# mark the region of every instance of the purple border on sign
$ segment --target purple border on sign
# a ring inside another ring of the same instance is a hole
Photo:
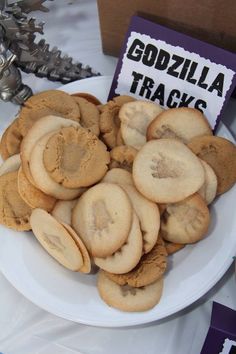
[[[208,59],[217,64],[225,65],[227,68],[233,70],[236,74],[236,54],[206,43],[170,29],[154,23],[137,16],[133,16],[126,34],[119,58],[113,79],[110,91],[108,97],[109,100],[116,96],[115,92],[118,82],[117,82],[119,74],[121,70],[123,57],[126,51],[128,39],[132,31],[139,32],[137,33],[148,35],[157,40],[162,40],[174,46],[179,46],[188,51],[198,54],[204,58]],[[225,97],[225,100],[219,114],[216,119],[216,123],[214,129],[215,130],[219,122],[220,118],[233,91],[236,85],[236,75],[234,75],[231,85]]]

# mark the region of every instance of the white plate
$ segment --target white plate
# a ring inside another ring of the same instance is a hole
[[[236,214],[235,210],[236,186],[218,199],[211,207],[211,226],[208,236],[203,240],[195,245],[187,246],[169,259],[169,266],[165,278],[163,295],[159,304],[150,311],[139,313],[126,313],[110,308],[100,299],[96,286],[96,275],[83,275],[66,270],[50,257],[41,247],[31,232],[14,232],[4,227],[0,226],[0,269],[15,288],[27,298],[40,307],[54,314],[69,320],[90,325],[113,327],[135,325],[149,322],[160,319],[177,312],[194,302],[207,292],[223,275],[231,264],[236,251]],[[98,77],[76,82],[63,86],[63,90],[70,93],[80,91],[92,93],[102,100],[106,100],[111,81],[110,77]],[[223,125],[218,134],[232,140],[232,136]]]

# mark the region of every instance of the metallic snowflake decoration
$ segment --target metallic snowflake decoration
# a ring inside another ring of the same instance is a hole
[[[100,75],[100,74],[92,70],[91,66],[84,66],[79,62],[73,62],[72,58],[66,55],[62,56],[60,50],[55,47],[51,49],[49,45],[42,38],[37,44],[35,40],[37,33],[43,34],[44,22],[36,23],[35,18],[28,18],[27,14],[35,10],[45,11],[49,10],[42,4],[47,0],[0,0],[0,98],[4,101],[10,101],[14,103],[21,104],[32,95],[32,90],[26,85],[22,84],[21,74],[19,69],[27,73],[32,73],[39,77],[45,77],[53,81],[60,81],[64,83]]]

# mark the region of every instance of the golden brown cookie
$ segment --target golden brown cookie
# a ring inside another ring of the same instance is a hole
[[[79,271],[84,264],[83,257],[78,246],[71,236],[67,229],[60,224],[57,220],[44,210],[38,208],[33,210],[30,219],[30,223],[34,234],[37,239],[41,245],[49,254],[51,256],[62,265],[67,268],[73,271]]]
[[[16,118],[8,127],[4,132],[1,139],[0,148],[0,152],[3,159],[4,160],[11,156],[19,153],[20,151],[20,147],[23,137],[20,132],[19,129],[18,123],[18,119]]]
[[[124,245],[110,256],[102,258],[94,257],[94,261],[96,265],[102,269],[112,273],[119,274],[126,273],[133,269],[137,264],[141,258],[143,246],[143,240],[138,218],[135,212],[133,212],[133,218],[131,228],[127,239]]]
[[[139,192],[151,200],[158,203],[173,203],[179,201],[196,192],[202,185],[204,181],[204,170],[201,163],[194,153],[183,143],[174,139],[160,139],[156,140],[151,140],[144,145],[137,154],[133,163],[133,177],[134,183]]]
[[[118,145],[117,142],[117,135],[120,128],[120,121],[118,115],[120,108],[120,106],[113,101],[109,101],[103,108],[100,117],[99,126],[100,124],[100,129],[103,141],[105,142],[108,147],[112,149],[113,148]]]
[[[212,131],[208,121],[204,115],[198,110],[193,108],[185,107],[177,108],[168,109],[164,111],[155,118],[149,125],[147,129],[147,140],[157,139],[164,138],[173,139],[177,139],[181,141],[186,144],[193,138],[196,136],[212,135]]]
[[[176,243],[165,241],[165,247],[168,255],[174,254],[175,253],[185,247],[185,245],[183,244]]]
[[[29,181],[25,175],[21,167],[20,168],[18,172],[18,191],[21,197],[32,209],[36,208],[40,208],[45,210],[47,211],[51,211],[56,203],[56,199],[44,193],[29,182]]]
[[[155,306],[160,300],[162,294],[163,284],[163,278],[161,278],[155,282],[147,286],[140,288],[135,288],[128,286],[121,286],[117,284],[111,280],[107,277],[104,271],[100,271],[98,275],[98,282],[97,284],[99,293],[101,297],[108,306],[111,306],[123,311],[133,312],[144,311],[148,310]]]
[[[167,266],[167,253],[163,241],[159,238],[156,244],[153,248],[149,253],[143,255],[140,261],[134,269],[129,272],[125,274],[114,274],[106,272],[106,276],[113,281],[122,286],[127,285],[134,287],[141,287],[146,286],[156,281],[161,278],[165,271]]]
[[[31,184],[35,185],[35,181],[32,177],[29,167],[29,161],[32,150],[35,145],[40,138],[49,133],[58,130],[63,127],[70,126],[79,126],[79,123],[72,120],[56,116],[47,116],[43,117],[36,122],[34,124],[29,131],[22,141],[21,148],[21,153],[22,167],[26,176],[31,183]]]
[[[116,142],[117,146],[124,145],[124,142],[121,134],[121,130],[120,127],[117,133]]]
[[[226,139],[221,137],[215,136],[203,136],[201,137],[197,137],[191,140],[188,145],[191,150],[200,158],[206,162],[211,166],[215,173],[217,177],[218,186],[217,187],[217,195],[224,193],[232,187],[236,181],[236,147],[233,143]]]
[[[101,180],[108,169],[108,164],[110,161],[109,153],[105,144],[96,137],[97,136],[85,129],[80,127],[65,127],[56,132],[49,139],[46,145],[43,155],[44,166],[52,179],[66,188],[75,188],[91,186]]]
[[[115,184],[107,183],[100,183],[88,189],[80,198],[73,210],[72,217],[72,226],[82,239],[91,255],[98,257],[106,257],[111,255],[121,247],[127,240],[132,222],[133,211],[131,203],[127,195],[122,188]]]
[[[11,156],[4,161],[0,167],[0,176],[6,173],[18,170],[21,164],[20,154],[16,154]]]
[[[18,122],[19,130],[23,137],[27,134],[29,130],[33,125],[34,123],[43,117],[51,115],[58,116],[60,116],[60,113],[55,110],[52,109],[47,107],[36,107],[38,106],[30,108],[26,107],[22,107],[21,110],[19,114]]]
[[[199,194],[195,193],[182,201],[178,202],[179,203],[168,204],[166,209],[161,219],[161,235],[164,240],[175,243],[179,243],[183,244],[194,243],[202,239],[206,234],[208,230],[210,222],[210,217],[209,210],[205,202]]]
[[[147,128],[151,121],[163,111],[163,110],[159,105],[152,102],[138,100],[136,101],[127,103],[122,106],[119,112],[119,116],[121,123],[121,134],[124,141],[126,145],[130,145],[138,150],[146,143],[146,134]]]
[[[46,145],[50,137],[54,135],[54,131],[45,135],[40,139],[38,140],[36,145],[34,146],[32,151],[30,155],[29,166],[30,173],[32,174],[32,178],[36,187],[45,193],[57,199],[66,200],[72,200],[76,198],[81,194],[84,189],[82,188],[67,188],[56,182],[50,177],[45,168],[43,161],[43,154],[45,150]]]
[[[91,94],[82,92],[77,92],[79,93],[75,93],[70,96],[77,97],[81,97],[85,99],[91,103],[97,106],[102,104],[98,98]]]
[[[75,96],[73,98],[80,110],[81,117],[80,118],[80,122],[81,126],[88,129],[94,134],[98,137],[100,132],[99,125],[99,118],[100,114],[98,109],[96,105],[88,101],[84,98]]]
[[[58,112],[60,116],[68,118],[77,121],[80,115],[80,111],[76,103],[73,98],[68,93],[58,90],[47,90],[34,95],[29,98],[24,104],[25,107],[32,109],[44,107],[52,110],[53,111]]]
[[[32,210],[24,201],[20,196],[18,191],[17,180],[18,171],[13,171],[15,172],[10,172],[0,176],[0,223],[5,226],[9,228],[13,229],[17,231],[26,231],[31,229],[30,225],[29,220]]]
[[[121,168],[125,169],[130,172],[132,172],[132,167],[133,161],[137,153],[136,149],[130,146],[124,145],[119,145],[121,146],[117,146],[110,151],[110,153],[111,161],[109,165],[109,169],[116,168]]]
[[[114,183],[119,184],[126,184],[133,185],[133,181],[132,174],[126,170],[119,168],[113,168],[107,172],[102,180],[102,182]]]

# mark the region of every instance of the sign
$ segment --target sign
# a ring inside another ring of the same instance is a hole
[[[138,99],[149,100],[159,104],[165,108],[188,107],[192,107],[201,111],[207,118],[212,128],[216,128],[218,122],[228,100],[236,84],[236,55],[234,54],[179,33],[136,16],[134,16],[129,27],[113,80],[108,100],[117,95],[128,94]]]

